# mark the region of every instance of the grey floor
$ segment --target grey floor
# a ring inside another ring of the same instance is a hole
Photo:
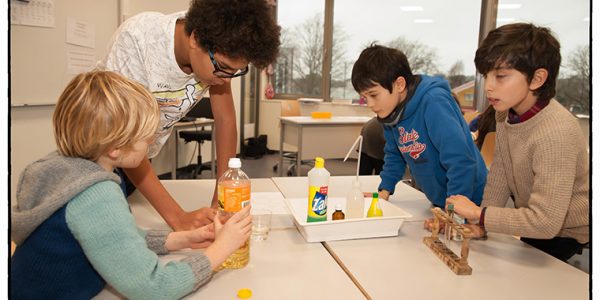
[[[246,159],[242,158],[242,170],[251,178],[264,178],[279,177],[279,173],[272,168],[278,163],[279,158],[278,154],[268,154],[259,159]],[[335,159],[325,161],[325,168],[333,175],[337,176],[350,175],[354,175],[356,172],[357,161],[354,159],[350,159],[346,162]],[[586,248],[581,255],[576,254],[567,262],[571,265],[589,274],[590,264],[590,249]],[[182,168],[178,173],[178,179],[191,178],[191,172],[190,168]],[[196,178],[207,179],[211,178],[210,170],[205,170]],[[301,170],[304,176],[313,167],[310,165],[303,165]],[[289,165],[289,161],[284,161],[284,176],[286,176],[286,172]]]

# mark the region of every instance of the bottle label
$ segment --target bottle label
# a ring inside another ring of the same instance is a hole
[[[224,211],[229,212],[236,212],[240,210],[246,206],[250,204],[250,186],[233,187],[229,187],[219,186],[218,197],[219,195],[219,202]]]
[[[327,221],[327,200],[328,186],[309,186],[308,212],[307,222]]]

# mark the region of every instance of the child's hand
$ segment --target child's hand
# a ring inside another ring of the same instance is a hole
[[[389,191],[385,190],[380,190],[382,191],[378,192],[378,197],[379,199],[388,200],[390,195]],[[373,196],[373,192],[363,192],[363,196],[369,198],[370,198]]]
[[[482,240],[483,239],[487,239],[487,232],[482,229],[478,224],[466,224],[462,225],[470,229],[471,231],[471,238],[474,239]]]
[[[166,249],[170,251],[178,250],[186,248],[205,248],[211,244],[214,237],[214,228],[212,224],[206,225],[197,229],[185,231],[178,231],[169,233],[166,239],[165,244]]]
[[[209,246],[213,242],[215,235],[213,223],[199,228],[189,231],[189,235],[188,235],[191,248],[205,248]]]
[[[250,206],[247,206],[230,217],[225,224],[221,223],[220,217],[216,217],[214,220],[215,234],[215,242],[223,243],[228,250],[230,247],[232,252],[242,246],[249,237],[251,233],[252,223],[252,217],[250,214]]]
[[[478,223],[482,209],[482,208],[478,206],[472,202],[466,197],[461,195],[453,195],[446,199],[446,209],[449,204],[453,204],[455,213],[465,218],[471,223]]]
[[[436,218],[429,218],[424,221],[424,229],[425,229],[431,232],[433,230],[434,224],[434,219]],[[441,234],[443,234],[445,230],[445,222],[441,220],[439,222],[439,227],[438,232]]]
[[[215,240],[212,245],[206,249],[205,254],[211,262],[211,265],[214,271],[221,265],[224,260],[236,250],[245,244],[250,237],[252,226],[252,217],[250,214],[250,206],[247,206],[229,218],[225,224],[222,224],[219,215],[214,219],[214,224]]]

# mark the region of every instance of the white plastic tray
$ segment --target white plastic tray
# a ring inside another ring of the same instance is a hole
[[[307,222],[307,198],[286,198],[285,202],[293,216],[295,225],[307,242],[316,242],[342,240],[391,236],[397,236],[400,228],[406,218],[412,217],[409,213],[385,200],[380,199],[379,203],[383,213],[383,217],[349,219],[332,221],[332,214],[335,210],[336,204],[341,204],[344,212],[346,211],[346,198],[328,198],[327,221],[319,222]],[[365,198],[365,217],[372,200],[371,198]]]

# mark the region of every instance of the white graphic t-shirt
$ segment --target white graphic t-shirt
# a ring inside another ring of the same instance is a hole
[[[107,56],[99,64],[99,68],[117,72],[144,85],[154,96],[158,102],[160,109],[160,124],[155,136],[155,142],[149,147],[148,154],[150,158],[156,156],[169,137],[174,124],[186,114],[207,90],[208,86],[195,80],[193,74],[186,74],[178,66],[175,58],[174,45],[175,24],[177,20],[184,18],[185,12],[180,12],[168,15],[155,12],[144,12],[127,19],[114,34],[109,45]]]

